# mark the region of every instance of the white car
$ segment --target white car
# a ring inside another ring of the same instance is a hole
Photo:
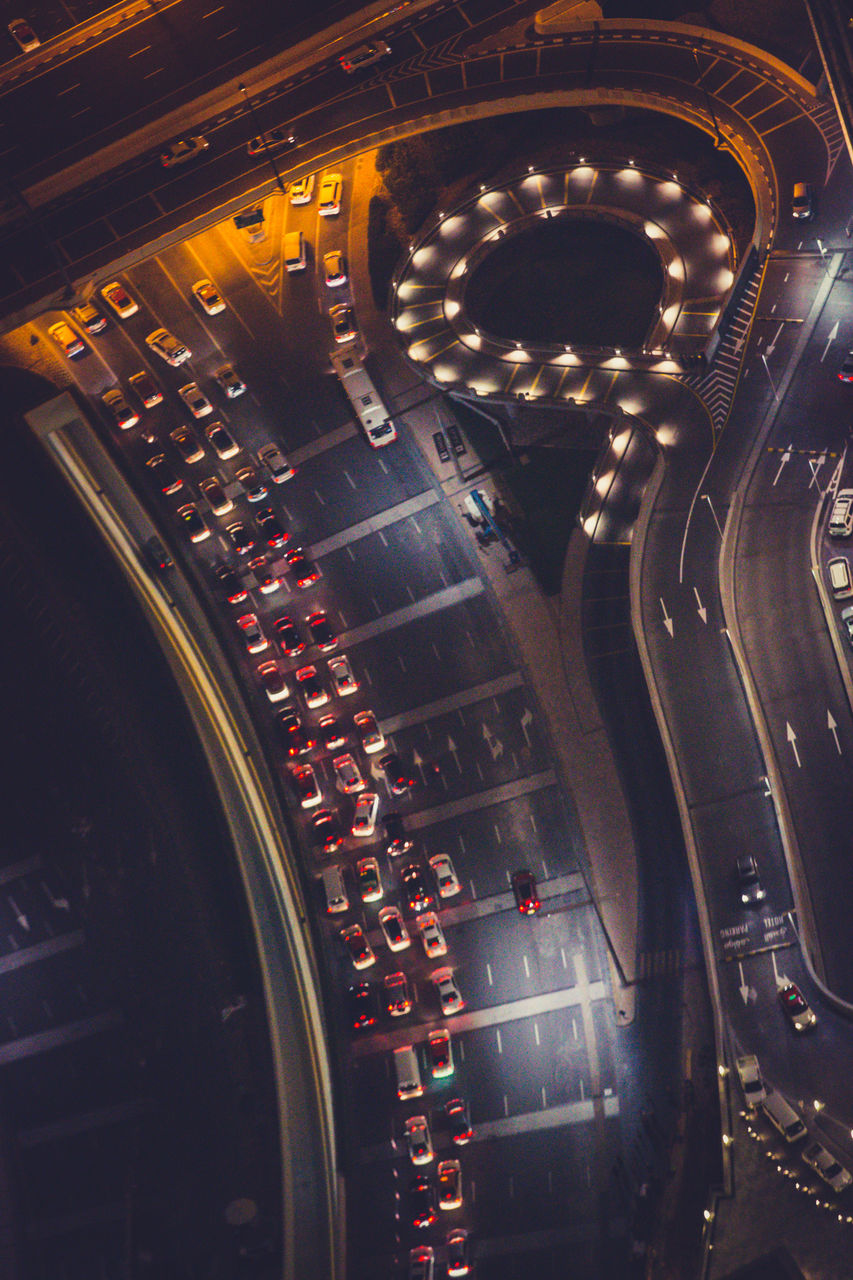
[[[364,791],[365,785],[364,780],[354,758],[349,752],[333,759],[333,767],[335,772],[337,784],[341,790],[348,794]]]
[[[439,893],[442,898],[446,898],[454,896],[460,892],[460,883],[456,875],[451,859],[445,854],[439,854],[429,858],[429,864],[435,877]]]
[[[48,332],[53,341],[61,348],[67,359],[84,353],[87,349],[86,342],[64,321],[59,321],[49,327]]]
[[[30,25],[23,19],[15,19],[8,24],[8,30],[23,52],[31,52],[40,46],[40,41]]]
[[[192,285],[192,293],[207,314],[211,316],[221,313],[225,310],[225,303],[211,281],[206,278]]]
[[[755,1054],[740,1056],[736,1060],[736,1070],[746,1102],[750,1107],[754,1107],[768,1095],[761,1073],[758,1060]]]
[[[353,694],[358,690],[359,684],[354,676],[346,655],[340,655],[328,661],[328,668],[332,678],[335,693],[341,697]]]
[[[115,281],[101,287],[101,296],[120,318],[125,319],[137,313],[139,309],[136,301],[132,299],[120,282]]]
[[[204,459],[204,449],[190,430],[182,426],[170,432],[170,438],[186,463],[192,464]]]
[[[421,1115],[409,1117],[405,1123],[405,1133],[409,1156],[414,1165],[421,1165],[431,1163],[435,1157],[427,1118]]]
[[[165,328],[161,328],[148,335],[145,340],[147,345],[159,355],[172,367],[177,367],[191,358],[192,353],[188,347],[179,340]]]
[[[464,1001],[455,982],[452,970],[448,967],[433,971],[431,979],[436,989],[440,1004],[442,1013],[446,1015],[458,1012],[464,1007]]]
[[[119,389],[113,388],[103,393],[102,400],[112,415],[118,427],[122,429],[128,429],[139,423],[139,417],[129,404]]]
[[[347,281],[347,274],[346,263],[343,253],[339,250],[333,250],[324,254],[323,261],[325,284],[330,287],[343,286]]]
[[[354,837],[369,838],[374,834],[379,805],[379,796],[375,793],[364,792],[360,796],[356,805],[351,831]]]
[[[374,754],[382,750],[386,744],[386,740],[379,726],[374,714],[371,710],[366,710],[354,715],[354,722],[358,730],[362,748],[366,754]]]
[[[246,390],[246,383],[238,376],[232,364],[224,364],[214,374],[214,378],[227,398],[232,399],[242,395]]]
[[[277,662],[269,661],[258,666],[257,672],[267,697],[271,703],[275,703],[289,696],[291,691]]]
[[[243,631],[247,649],[250,654],[261,652],[269,647],[269,642],[262,631],[257,617],[253,612],[237,618],[237,626]]]
[[[443,931],[436,915],[432,912],[426,912],[418,918],[417,924],[427,957],[433,958],[447,954],[447,946]]]
[[[196,383],[192,382],[180,388],[178,393],[195,418],[199,419],[212,413],[212,405]]]
[[[310,203],[313,193],[315,179],[313,173],[295,180],[291,183],[289,191],[291,205],[298,205]]]
[[[166,150],[161,153],[160,160],[163,167],[170,168],[184,163],[192,159],[208,148],[209,144],[206,138],[202,136],[192,136],[192,137],[175,141],[169,144]]]
[[[259,460],[268,472],[274,483],[281,484],[294,476],[295,468],[291,466],[276,445],[270,443],[258,451]]]
[[[454,1071],[452,1044],[450,1033],[444,1028],[429,1032],[427,1044],[427,1053],[433,1079],[440,1079],[452,1075]]]
[[[220,421],[214,421],[205,428],[205,435],[220,459],[226,460],[236,455],[240,451],[238,446]]]
[[[234,506],[233,502],[226,494],[219,479],[215,477],[211,477],[201,482],[199,487],[210,505],[213,514],[220,516],[231,512]]]
[[[806,1147],[801,1154],[803,1161],[813,1169],[821,1178],[825,1182],[837,1192],[841,1192],[853,1182],[853,1177],[820,1143],[813,1143]]]
[[[391,951],[396,952],[406,949],[411,945],[411,939],[399,909],[394,906],[388,906],[379,911],[378,920],[386,942]]]
[[[342,176],[338,173],[330,173],[323,176],[320,187],[318,199],[318,211],[320,215],[326,216],[335,215],[340,212],[342,187]]]

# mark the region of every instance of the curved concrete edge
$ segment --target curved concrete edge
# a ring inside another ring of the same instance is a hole
[[[637,968],[638,904],[637,854],[630,814],[608,736],[588,672],[583,643],[582,612],[582,586],[590,544],[589,536],[578,528],[571,535],[564,565],[557,623],[560,654],[574,716],[573,740],[567,754],[577,817],[585,839],[590,885],[609,944],[608,951],[617,961],[611,964],[618,1025],[628,1025],[635,1016]]]
[[[653,709],[667,760],[680,820],[697,908],[707,981],[711,1000],[716,1057],[718,1064],[718,1101],[723,1137],[731,1133],[730,1099],[726,1081],[728,1073],[727,1045],[714,946],[714,937],[702,877],[697,847],[681,773],[645,637],[641,596],[643,563],[649,526],[666,471],[665,453],[660,449],[654,472],[644,492],[631,550],[630,565],[630,600],[632,625]],[[722,1141],[723,1194],[731,1196],[733,1188],[733,1164],[730,1144]],[[711,1231],[705,1231],[706,1261],[711,1243]]]
[[[811,570],[817,592],[825,618],[830,640],[837,659],[840,676],[851,712],[853,714],[853,679],[849,659],[849,647],[844,644],[838,627],[832,599],[827,590],[821,568],[819,553],[819,542],[822,520],[830,498],[834,498],[834,494],[829,487],[822,495],[822,499],[815,509],[810,536],[810,556]]]
[[[317,962],[304,924],[306,909],[282,836],[275,795],[252,725],[203,616],[195,619],[192,631],[163,583],[141,568],[139,544],[156,531],[70,396],[62,395],[26,415],[28,423],[83,507],[128,582],[155,634],[194,724],[232,837],[256,940],[266,1000],[278,1100],[282,1167],[282,1275],[285,1280],[299,1280],[308,1265],[331,1280],[343,1275],[343,1225],[340,1213],[332,1104],[332,1075],[326,1049],[325,1026],[317,995]],[[314,1158],[322,1174],[311,1185],[305,1175],[305,1143],[315,1135]],[[120,485],[123,513],[104,489]],[[269,942],[274,936],[283,946],[284,956]],[[247,829],[254,838],[254,847],[246,847]],[[192,598],[187,583],[182,594]]]

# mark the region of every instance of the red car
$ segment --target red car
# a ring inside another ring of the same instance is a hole
[[[538,895],[536,881],[531,871],[523,869],[516,872],[512,877],[512,884],[516,902],[519,912],[526,915],[534,915],[540,910],[541,904]]]

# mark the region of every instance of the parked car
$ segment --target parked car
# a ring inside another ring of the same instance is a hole
[[[850,1186],[853,1179],[850,1172],[846,1169],[820,1144],[815,1142],[807,1146],[801,1153],[802,1160],[815,1171],[823,1181],[838,1193]]]
[[[219,367],[214,374],[214,378],[222,391],[228,399],[236,398],[246,392],[246,385],[236,372],[232,364],[228,363]]]
[[[360,924],[355,924],[342,930],[340,935],[349,953],[355,968],[359,970],[375,964],[375,955]]]
[[[323,260],[325,284],[331,287],[343,286],[347,281],[347,270],[345,257],[340,250],[333,250],[324,254]]]
[[[286,458],[274,444],[269,444],[260,449],[258,453],[258,458],[269,474],[274,483],[278,484],[283,483],[295,475],[295,468],[289,465]]]
[[[312,766],[308,762],[294,766],[290,766],[290,775],[295,789],[299,797],[301,806],[305,810],[322,804],[322,793]]]
[[[460,1207],[462,1203],[462,1182],[461,1165],[459,1159],[453,1159],[439,1162],[437,1175],[440,1209],[449,1210]]]
[[[293,619],[286,615],[283,615],[273,622],[273,630],[284,654],[289,657],[296,656],[305,650],[305,644]]]
[[[108,321],[102,312],[95,307],[91,301],[88,301],[73,309],[73,314],[78,323],[91,335],[96,335],[107,328]]]
[[[436,990],[442,1013],[446,1015],[461,1011],[465,1003],[457,987],[452,970],[448,967],[433,971],[430,976]]]
[[[379,797],[374,793],[365,792],[360,795],[356,805],[351,831],[352,835],[361,838],[367,838],[373,835],[379,804]]]
[[[348,988],[347,997],[348,1011],[350,1026],[355,1030],[363,1030],[375,1024],[376,1019],[375,1006],[375,997],[372,985],[367,982],[360,982]]]
[[[220,421],[213,421],[205,429],[205,434],[208,440],[221,460],[226,460],[234,456],[239,452],[239,448],[223,425]]]
[[[259,531],[266,541],[268,546],[272,548],[279,548],[285,545],[289,538],[289,534],[282,525],[272,508],[268,507],[258,508],[255,514],[255,518]]]
[[[385,814],[382,820],[384,831],[386,853],[393,858],[408,852],[412,847],[412,841],[405,832],[402,816],[397,812]]]
[[[454,1066],[450,1033],[444,1027],[429,1033],[427,1043],[427,1055],[433,1079],[441,1079],[453,1074]]]
[[[163,493],[169,495],[179,491],[183,486],[183,481],[175,473],[167,462],[164,454],[160,453],[146,459],[145,464]]]
[[[425,1229],[435,1221],[435,1188],[429,1178],[423,1175],[418,1175],[410,1184],[409,1192],[413,1226],[418,1229]]]
[[[304,725],[294,705],[289,703],[282,708],[276,718],[276,730],[289,758],[299,757],[308,754],[316,745],[316,739],[311,735],[311,731]],[[322,815],[329,811],[321,810],[313,818],[315,826],[324,824]]]
[[[286,553],[286,559],[298,587],[303,589],[308,587],[319,580],[320,574],[317,568],[301,548],[296,547]]]
[[[152,408],[163,401],[163,394],[153,377],[148,371],[143,370],[129,377],[129,384],[145,408]]]
[[[162,328],[156,330],[147,336],[145,340],[147,345],[172,367],[177,367],[191,358],[191,350],[166,329]]]
[[[233,510],[234,503],[226,494],[219,479],[215,477],[210,477],[200,482],[199,488],[211,507],[213,514],[221,516]]]
[[[332,628],[327,615],[324,611],[315,611],[305,620],[313,643],[324,653],[332,651],[337,647],[338,639],[336,634]]]
[[[236,619],[237,626],[243,631],[247,649],[250,654],[261,652],[269,647],[269,642],[261,628],[256,614],[248,613]]]
[[[435,906],[435,897],[430,891],[426,883],[423,871],[417,863],[409,863],[401,868],[400,875],[404,895],[407,907],[412,913],[416,914]]]
[[[319,724],[321,739],[325,748],[331,751],[338,750],[347,744],[347,736],[338,720],[332,715],[328,714],[320,717]]]
[[[384,907],[379,913],[378,921],[389,949],[396,952],[410,947],[411,939],[402,917],[397,907],[393,906]]]
[[[409,1117],[405,1122],[405,1134],[409,1156],[414,1166],[431,1163],[435,1157],[427,1117],[421,1115]]]
[[[359,734],[360,743],[366,754],[373,754],[381,750],[385,744],[385,739],[372,710],[366,710],[356,714],[353,719]]]
[[[736,1060],[736,1069],[745,1100],[750,1107],[755,1107],[768,1095],[761,1073],[758,1058],[753,1054],[739,1056]]]
[[[182,426],[170,432],[170,438],[186,464],[193,464],[203,459],[205,451],[195,436],[187,427]]]
[[[408,981],[405,974],[401,972],[396,972],[385,977],[383,981],[385,996],[386,1013],[391,1017],[403,1016],[411,1012],[412,1003],[409,991]]]
[[[313,173],[296,179],[290,184],[289,195],[291,205],[299,205],[309,203],[313,194],[315,179]]]
[[[126,319],[137,313],[139,309],[138,304],[129,294],[124,286],[118,281],[113,281],[102,287],[100,291],[103,299],[120,318]]]
[[[446,1244],[447,1248],[447,1275],[452,1280],[470,1275],[469,1235],[466,1230],[458,1228],[448,1233]]]
[[[21,18],[10,21],[7,29],[23,53],[30,52],[40,47],[40,40],[28,22]]]
[[[356,879],[362,901],[366,903],[381,900],[384,894],[378,862],[376,858],[371,856],[359,860],[356,865]]]
[[[391,752],[380,758],[379,764],[385,777],[386,784],[392,794],[397,796],[405,794],[414,784],[414,780],[406,771],[399,756],[396,752]]]
[[[194,417],[198,419],[212,413],[213,407],[210,401],[201,390],[196,382],[191,382],[178,389],[179,395]]]
[[[431,959],[446,954],[447,946],[442,928],[434,912],[425,912],[416,920],[427,957]]]
[[[253,504],[263,501],[268,495],[268,489],[255,470],[250,467],[241,467],[235,473],[235,478],[244,488],[248,501]]]
[[[305,701],[306,705],[310,710],[325,704],[329,701],[329,695],[323,685],[316,667],[310,664],[296,671],[295,678],[301,694]]]
[[[139,416],[131,407],[122,392],[117,388],[112,388],[102,394],[102,400],[114,419],[117,426],[122,429],[128,429],[138,424]]]
[[[211,531],[205,522],[203,517],[194,503],[188,503],[178,508],[177,513],[190,537],[191,542],[196,543],[203,541],[211,536]]]
[[[272,660],[260,664],[256,670],[267,698],[272,704],[290,696],[290,691],[285,678],[277,661]]]
[[[364,790],[365,783],[354,757],[349,752],[334,758],[333,767],[338,787],[346,794],[352,794]]]
[[[458,879],[452,862],[447,854],[439,854],[429,858],[429,864],[434,874],[440,897],[445,898],[454,896],[460,892],[460,883]]]
[[[322,177],[318,198],[318,213],[322,216],[331,216],[340,213],[343,180],[340,173],[327,173]]]
[[[455,1098],[446,1103],[444,1108],[451,1140],[457,1145],[466,1145],[474,1135],[470,1120],[468,1105],[463,1099]]]
[[[80,336],[64,321],[58,321],[49,327],[48,333],[51,338],[60,348],[68,359],[85,353],[88,349],[86,344]]]
[[[225,311],[225,304],[220,294],[210,280],[204,279],[195,283],[192,287],[192,293],[205,312],[211,317]]]
[[[228,603],[235,604],[240,603],[247,598],[248,593],[235,572],[229,565],[221,562],[213,565],[213,573],[219,587],[225,594]]]
[[[352,341],[357,338],[358,334],[352,307],[345,303],[341,303],[332,307],[329,311],[335,342],[341,344]]]
[[[241,555],[248,554],[255,545],[254,537],[246,525],[239,521],[233,523],[226,527],[226,533],[235,551]]]
[[[340,655],[328,661],[328,668],[332,679],[334,690],[338,697],[348,696],[355,693],[359,687],[359,683],[355,678],[346,655]]]

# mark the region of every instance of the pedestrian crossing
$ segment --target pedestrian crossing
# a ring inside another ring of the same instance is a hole
[[[728,416],[737,386],[749,331],[763,277],[763,264],[757,263],[740,296],[738,304],[714,358],[711,369],[705,375],[684,375],[679,380],[692,389],[704,403],[711,417],[715,436],[721,432]]]
[[[682,954],[679,949],[672,948],[660,950],[639,952],[637,965],[637,981],[648,981],[655,978],[670,976],[680,973],[682,962]]]

